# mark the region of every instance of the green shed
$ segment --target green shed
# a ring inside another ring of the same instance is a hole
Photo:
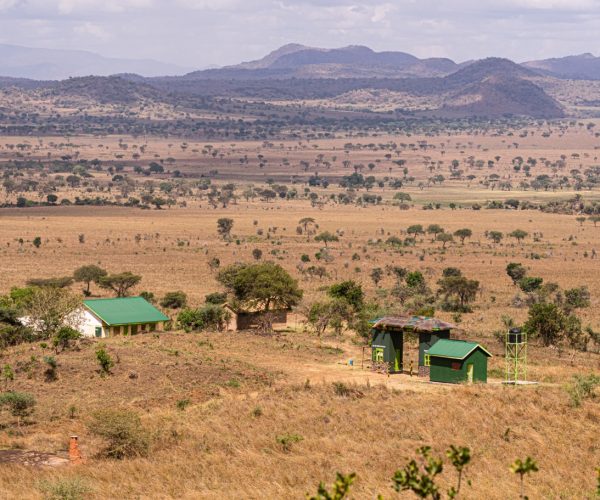
[[[435,318],[420,316],[407,316],[405,317],[385,317],[373,320],[371,345],[372,351],[372,362],[377,363],[388,362],[390,373],[401,373],[403,368],[404,334],[411,334],[418,337],[419,351],[417,364],[419,376],[427,376],[429,367],[425,365],[425,352],[440,339],[449,339],[451,330],[456,326]]]
[[[440,339],[431,346],[425,353],[425,362],[430,366],[430,382],[459,383],[487,382],[487,361],[492,355],[478,343],[466,341],[447,339]]]

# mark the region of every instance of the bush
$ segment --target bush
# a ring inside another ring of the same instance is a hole
[[[66,326],[61,328],[60,328],[53,338],[52,341],[57,354],[61,351],[65,350],[70,348],[73,342],[79,339],[81,335],[78,331],[70,327]]]
[[[299,442],[303,440],[303,436],[296,434],[285,433],[287,434],[280,435],[276,437],[276,441],[283,447],[283,451],[287,452],[291,451],[292,445]]]
[[[120,459],[135,457],[143,457],[148,455],[150,444],[150,437],[148,432],[142,425],[139,416],[134,412],[127,410],[118,410],[108,409],[95,412],[92,416],[92,420],[88,424],[89,430],[94,434],[104,439],[107,443],[101,454],[107,458]]]
[[[52,481],[47,480],[43,480],[38,483],[38,490],[42,493],[45,500],[83,500],[91,490],[81,478],[75,477],[71,478],[63,478]]]
[[[36,401],[33,395],[28,393],[22,392],[9,391],[0,395],[0,407],[8,407],[11,415],[17,418],[17,424],[20,428],[21,419],[30,415],[34,410]]]
[[[600,386],[600,376],[592,374],[588,375],[575,375],[571,385],[566,388],[571,398],[572,406],[579,407],[584,399],[591,399],[596,396],[595,391],[598,386]]]
[[[219,331],[224,330],[228,322],[231,318],[231,313],[220,305],[209,304],[197,309],[186,309],[180,312],[177,319],[180,326],[187,331],[200,331],[212,329]]]
[[[115,365],[111,357],[106,350],[102,347],[96,350],[96,357],[98,362],[100,366],[101,374],[106,375],[110,374],[110,369]]]
[[[207,304],[220,305],[224,304],[227,300],[227,294],[223,292],[215,292],[205,296],[205,301]]]
[[[167,292],[164,297],[160,303],[161,307],[173,309],[179,309],[185,307],[187,303],[187,295],[182,291]]]

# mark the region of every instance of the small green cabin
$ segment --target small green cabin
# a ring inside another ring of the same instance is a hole
[[[425,352],[425,362],[429,364],[430,382],[459,383],[487,382],[487,361],[492,355],[478,343],[466,341],[446,339],[440,339]]]
[[[428,368],[425,364],[425,352],[440,339],[449,339],[451,330],[456,326],[434,318],[419,316],[411,316],[407,317],[383,317],[373,321],[371,346],[372,350],[372,362],[377,363],[388,362],[390,373],[401,373],[403,369],[404,333],[417,336],[419,344],[418,369],[419,376],[428,376]]]

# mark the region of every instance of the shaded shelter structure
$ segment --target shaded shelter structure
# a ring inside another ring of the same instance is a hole
[[[418,376],[429,376],[429,367],[426,361],[426,353],[439,339],[449,339],[451,330],[457,326],[432,317],[416,316],[408,316],[404,317],[383,317],[372,321],[372,363],[388,363],[390,373],[402,373],[403,367],[404,338],[406,333],[417,336],[419,345],[418,366]]]

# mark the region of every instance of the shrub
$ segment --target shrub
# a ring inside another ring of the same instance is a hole
[[[45,371],[45,377],[48,382],[53,381],[58,378],[57,371],[58,367],[58,363],[53,356],[44,356],[44,362],[46,363],[47,367]]]
[[[38,483],[38,489],[43,495],[45,500],[83,500],[91,490],[87,484],[80,477],[74,477],[72,478],[61,478],[53,481],[47,480],[43,480]]]
[[[142,457],[148,455],[150,444],[150,437],[148,432],[142,425],[139,416],[134,412],[127,410],[121,410],[108,409],[98,411],[93,414],[88,426],[90,431],[94,434],[102,438],[106,441],[106,446],[100,454],[108,458],[121,459],[135,457]]]
[[[187,331],[199,331],[213,329],[219,331],[223,331],[231,317],[230,312],[219,305],[208,304],[198,309],[185,309],[180,312],[177,319],[180,326]]]
[[[160,303],[161,307],[173,309],[179,309],[185,307],[187,303],[187,295],[182,291],[167,292]]]
[[[215,292],[205,296],[205,301],[207,304],[220,305],[224,304],[227,300],[227,294],[223,292]]]
[[[61,351],[65,350],[70,348],[73,342],[79,339],[81,335],[78,331],[70,327],[66,326],[61,328],[60,328],[53,338],[52,342],[57,354]]]
[[[100,365],[100,369],[102,376],[110,374],[110,369],[114,366],[114,362],[108,352],[102,347],[96,350],[96,356],[98,363]]]
[[[587,375],[574,375],[571,385],[566,388],[570,396],[572,405],[576,407],[580,406],[583,400],[587,399],[591,399],[596,396],[595,391],[598,386],[600,386],[600,376],[593,374]]]
[[[298,434],[294,434],[286,433],[287,434],[280,435],[276,437],[276,441],[282,446],[283,451],[287,452],[291,451],[292,445],[299,442],[303,440],[302,436]]]
[[[11,415],[17,418],[17,424],[19,428],[20,426],[21,419],[30,415],[34,410],[36,401],[33,395],[28,393],[22,392],[9,391],[0,395],[0,407],[8,407]]]

